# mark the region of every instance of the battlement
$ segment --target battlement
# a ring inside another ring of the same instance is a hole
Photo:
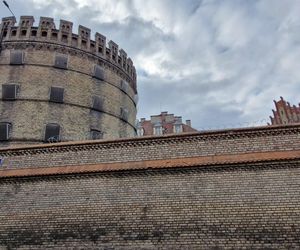
[[[123,49],[119,49],[119,46],[113,41],[106,42],[106,36],[96,32],[94,40],[91,39],[91,31],[89,28],[79,25],[77,34],[72,32],[73,26],[72,22],[64,20],[60,20],[59,29],[56,29],[54,19],[49,17],[40,17],[39,26],[34,26],[35,21],[33,16],[21,16],[17,26],[15,17],[3,17],[0,25],[2,41],[4,42],[9,41],[22,41],[26,40],[31,41],[39,41],[55,43],[79,49],[91,53],[108,61],[124,71],[132,80],[135,87],[136,85],[136,70],[131,59],[127,57],[127,53]]]

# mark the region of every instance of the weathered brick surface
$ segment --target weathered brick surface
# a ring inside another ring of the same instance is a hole
[[[287,162],[276,162],[218,167],[210,166],[203,168],[182,168],[170,170],[153,170],[129,171],[81,175],[19,179],[0,179],[0,249],[7,249],[205,249],[300,249],[300,197],[299,193],[300,183],[300,161],[289,161]]]
[[[42,167],[80,165],[102,163],[127,162],[132,162],[163,159],[173,159],[189,157],[214,156],[219,155],[232,155],[246,153],[283,151],[300,150],[300,125],[292,125],[294,126],[270,127],[230,130],[211,133],[210,132],[204,133],[186,134],[169,136],[116,140],[74,144],[55,144],[44,147],[21,148],[17,150],[11,149],[0,149],[0,156],[3,160],[2,169],[12,169]]]
[[[300,152],[300,125],[229,130],[156,137],[148,137],[118,140],[64,143],[49,145],[40,145],[1,149],[0,192],[0,249],[249,249],[300,249]]]

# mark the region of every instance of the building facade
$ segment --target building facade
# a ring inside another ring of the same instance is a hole
[[[298,107],[295,105],[291,106],[290,103],[285,101],[283,97],[282,98],[281,96],[279,101],[274,101],[276,109],[272,110],[273,114],[273,117],[271,116],[270,115],[271,125],[282,125],[286,124],[299,123],[300,121],[300,105],[299,103]]]
[[[185,125],[182,121],[182,117],[180,116],[174,116],[174,114],[169,114],[165,111],[166,112],[161,112],[161,114],[159,115],[155,115],[151,116],[150,120],[146,120],[145,118],[142,118],[138,121],[137,126],[137,135],[139,136],[160,135],[167,134],[171,134],[175,133],[175,134],[187,132],[197,132],[197,130],[191,127],[191,120],[186,120],[186,121]]]
[[[96,32],[95,40],[91,40],[91,30],[80,25],[77,34],[72,33],[73,25],[70,21],[61,20],[57,29],[53,18],[41,17],[38,26],[34,26],[34,18],[30,16],[21,16],[17,27],[15,17],[2,18],[1,27],[0,83],[0,145],[82,140],[92,139],[130,137],[135,135],[135,128],[137,97],[136,72],[132,61],[118,45],[112,41],[106,42],[106,37]]]

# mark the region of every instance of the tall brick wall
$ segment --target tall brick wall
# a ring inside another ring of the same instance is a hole
[[[109,42],[110,48],[106,48],[106,42],[100,46],[99,41],[93,41],[88,37],[72,34],[72,30],[67,33],[72,39],[65,42],[59,34],[64,32],[62,28],[58,30],[54,28],[43,28],[42,23],[37,27],[30,25],[25,27],[5,26],[6,19],[4,18],[0,26],[6,32],[3,38],[0,60],[0,95],[2,99],[2,84],[18,84],[17,99],[13,101],[0,100],[0,122],[7,122],[11,124],[10,139],[8,143],[2,143],[2,145],[13,144],[43,142],[46,124],[55,122],[61,126],[61,141],[77,141],[90,139],[90,130],[94,129],[103,132],[103,138],[133,137],[135,133],[136,105],[136,74],[131,59],[123,56],[124,52],[114,51]],[[63,103],[54,103],[49,101],[51,87],[57,87],[64,88],[64,98]],[[17,51],[23,52],[24,65],[11,65],[11,54]],[[54,68],[56,56],[62,56],[67,57],[67,69]],[[104,80],[94,78],[94,66],[100,66],[104,73]],[[101,98],[102,102],[100,109],[93,110],[93,100],[95,96]],[[122,116],[121,109],[128,110],[128,119]],[[32,21],[31,17],[21,17],[21,24],[23,19]],[[42,37],[42,29],[47,33],[47,37]],[[81,41],[88,41],[88,46],[83,46]],[[31,32],[41,30],[34,37]],[[27,36],[22,36],[22,30],[27,32]],[[71,42],[76,38],[76,44]],[[84,27],[80,26],[80,33]],[[102,53],[97,51],[101,47]],[[60,21],[62,26],[65,21]],[[13,31],[18,32],[13,36]],[[128,81],[128,86],[123,84]],[[56,34],[55,39],[52,34]],[[99,38],[100,34],[95,37]]]
[[[1,149],[0,154],[2,165],[0,171],[0,248],[7,249],[296,249],[300,248],[300,194],[300,162],[299,125],[231,130],[168,136],[74,143],[63,143],[44,146],[31,146]]]
[[[296,162],[289,162],[237,165],[228,165],[223,167],[181,168],[170,170],[156,170],[126,171],[88,175],[77,175],[50,177],[0,180],[0,249],[7,249],[205,249],[300,249],[300,218],[299,213],[300,161]]]

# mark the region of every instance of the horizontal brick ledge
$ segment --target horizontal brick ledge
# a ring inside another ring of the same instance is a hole
[[[229,155],[205,156],[199,157],[180,158],[174,159],[154,160],[130,162],[106,163],[72,166],[50,167],[45,167],[21,169],[10,169],[0,170],[0,178],[15,177],[37,176],[48,175],[57,175],[66,174],[85,173],[128,170],[147,169],[158,169],[167,168],[200,166],[236,164],[262,162],[270,161],[289,160],[300,159],[300,150],[295,150],[293,151],[261,152],[241,154]]]
[[[46,150],[56,149],[60,150],[65,147],[68,151],[75,147],[106,146],[113,144],[120,146],[126,143],[130,143],[135,144],[140,142],[146,144],[152,141],[156,143],[178,139],[178,140],[191,139],[195,137],[220,137],[225,135],[230,137],[235,136],[239,136],[244,137],[248,135],[257,135],[272,133],[280,134],[286,132],[296,133],[300,133],[300,123],[296,124],[281,125],[271,126],[256,127],[244,128],[236,128],[211,131],[207,131],[191,132],[176,134],[169,134],[158,136],[148,136],[127,138],[111,139],[92,140],[82,141],[72,141],[46,144],[24,145],[15,145],[7,147],[0,147],[0,154],[5,154],[5,153],[31,150],[48,151]]]

